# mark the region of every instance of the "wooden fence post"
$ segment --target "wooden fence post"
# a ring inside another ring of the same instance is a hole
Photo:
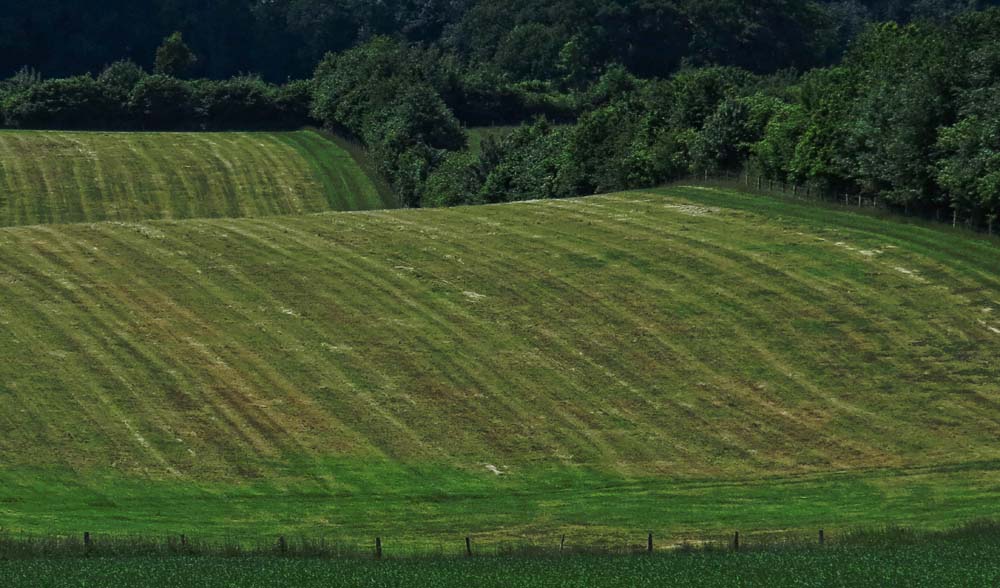
[[[564,549],[565,541],[565,535],[562,535],[560,543],[560,551],[561,553]]]
[[[819,533],[819,543],[821,546],[825,544],[824,530],[820,528]]]
[[[957,209],[954,209],[953,212],[953,228],[957,227]]]
[[[181,535],[180,536],[180,543],[182,546],[186,546],[187,544],[187,539],[185,535],[183,534]]]
[[[466,553],[467,557],[472,557],[471,543],[471,539],[467,536],[465,539],[466,547]]]
[[[376,559],[381,559],[382,555],[382,544],[381,539],[380,537],[376,537],[376,541],[375,545],[376,551],[375,555]]]
[[[90,532],[84,532],[83,536],[83,540],[85,547],[90,547],[91,543],[91,536]]]
[[[734,535],[734,539],[733,546],[735,551],[738,551],[740,548],[740,536],[739,531],[736,531]]]
[[[279,550],[284,555],[287,551],[287,542],[285,537],[284,536],[280,536],[278,540],[278,544]]]
[[[654,548],[653,543],[653,535],[651,531],[648,535],[647,544],[647,552],[649,553],[653,553]]]

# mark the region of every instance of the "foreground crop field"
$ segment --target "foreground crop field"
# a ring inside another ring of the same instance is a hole
[[[577,199],[443,210],[339,213],[260,219],[216,219],[0,229],[0,445],[0,527],[37,533],[197,534],[208,537],[325,536],[366,545],[379,534],[395,549],[436,549],[470,535],[482,546],[508,541],[551,544],[564,533],[571,545],[626,545],[644,542],[647,529],[674,540],[727,532],[831,529],[894,523],[937,528],[995,514],[1000,486],[1000,250],[995,241],[848,212],[708,189],[678,188]]]
[[[389,204],[347,151],[314,131],[274,133],[109,133],[33,131],[1,131],[0,136],[0,226],[100,221],[104,220],[127,221],[164,218],[235,217],[383,208]]]
[[[5,578],[5,588],[75,588],[79,586],[185,588],[190,586],[258,588],[406,587],[453,588],[558,588],[562,587],[623,588],[716,588],[721,586],[756,587],[837,588],[883,586],[905,586],[909,588],[993,588],[1000,583],[1000,540],[995,529],[965,530],[943,536],[912,536],[895,533],[874,536],[872,541],[830,546],[787,545],[732,552],[713,550],[647,555],[592,555],[588,554],[508,555],[469,558],[441,556],[374,561],[370,558],[321,559],[256,555],[251,557],[159,556],[118,557],[93,554],[86,558],[45,557],[0,561],[0,576]]]

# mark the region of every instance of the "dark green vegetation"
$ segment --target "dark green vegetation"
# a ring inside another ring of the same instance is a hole
[[[340,210],[361,210],[392,207],[391,200],[382,196],[351,154],[314,131],[276,133],[109,133],[37,131],[0,131],[0,226],[103,221],[133,221],[158,218],[252,217]]]
[[[839,65],[796,75],[758,76],[733,68],[708,68],[682,71],[668,80],[642,80],[622,68],[608,70],[580,99],[577,124],[559,128],[543,123],[523,128],[474,155],[460,152],[446,155],[430,175],[424,194],[424,204],[452,204],[569,196],[655,185],[684,175],[744,170],[767,179],[792,182],[834,192],[875,196],[897,210],[992,230],[1000,214],[1000,121],[996,99],[1000,92],[1000,60],[995,41],[1000,35],[1000,11],[967,14],[942,24],[925,23],[903,26],[892,23],[865,31]]]
[[[312,93],[310,81],[293,81],[281,86],[269,84],[254,76],[241,76],[226,80],[184,80],[162,74],[151,75],[132,62],[120,61],[107,66],[96,78],[88,74],[69,78],[45,79],[27,68],[0,83],[0,111],[5,127],[30,129],[149,130],[256,130],[295,129],[306,125],[312,120],[309,115]]]
[[[897,523],[938,529],[994,513],[1000,481],[997,410],[1000,293],[997,244],[957,233],[827,208],[700,188],[674,188],[590,198],[450,209],[0,229],[0,354],[0,462],[0,524],[9,529],[74,535],[81,532],[257,538],[284,534],[364,543],[381,534],[395,544],[427,549],[470,534],[482,545],[511,540],[549,542],[564,532],[578,545],[622,545],[649,530],[677,540],[713,531],[838,528]]]
[[[293,0],[264,3],[233,0],[205,10],[181,0],[161,0],[163,11],[148,21],[155,31],[171,22],[189,35],[170,34],[156,51],[130,55],[148,67],[122,60],[92,69],[100,74],[48,80],[28,67],[0,84],[0,107],[5,125],[18,128],[213,129],[297,128],[314,122],[352,137],[369,150],[375,171],[405,206],[443,206],[584,195],[657,185],[688,175],[739,170],[834,192],[875,196],[898,211],[959,222],[991,232],[1000,214],[1000,110],[995,97],[1000,94],[1000,10],[985,1],[886,2],[778,0],[745,2],[689,0],[484,2],[480,0],[364,2],[349,0]],[[187,75],[221,75],[235,64],[258,58],[246,71],[272,71],[272,57],[286,66],[277,86],[249,74],[226,80],[186,79]],[[464,126],[520,125],[513,133],[469,148]],[[44,3],[13,11],[10,22],[50,17]],[[58,52],[30,53],[21,63],[41,65],[59,59]],[[259,55],[256,50],[297,41],[302,51]],[[130,11],[114,5],[101,12],[103,26]],[[226,13],[227,36],[205,41]],[[313,78],[290,82],[289,72]]]
[[[854,33],[867,22],[887,19],[940,18],[964,9],[994,4],[987,0],[925,0],[913,2],[896,0],[641,0],[516,0],[501,3],[482,0],[284,0],[268,2],[253,0],[224,0],[208,3],[192,0],[150,0],[140,3],[123,0],[36,1],[2,0],[0,7],[5,17],[0,26],[0,75],[8,75],[25,64],[53,77],[96,71],[118,59],[129,58],[153,70],[155,50],[161,39],[179,30],[199,58],[188,70],[194,75],[219,78],[254,70],[275,81],[308,76],[326,51],[340,52],[382,34],[442,50],[485,74],[480,79],[543,80],[559,77],[584,78],[608,63],[622,63],[642,75],[668,75],[684,59],[696,64],[721,63],[766,71],[788,67],[807,67],[835,59]]]
[[[145,586],[163,588],[239,586],[243,588],[285,587],[320,588],[348,586],[462,588],[472,585],[488,588],[620,587],[683,588],[737,586],[841,588],[879,586],[905,586],[915,588],[990,588],[1000,583],[1000,538],[995,527],[974,527],[940,535],[925,535],[894,531],[853,536],[821,547],[795,543],[765,547],[748,545],[738,555],[720,548],[691,550],[664,554],[619,556],[578,554],[500,555],[467,559],[454,555],[401,559],[319,559],[271,556],[243,557],[162,556],[116,557],[102,556],[96,547],[89,558],[45,557],[0,561],[0,573],[8,588],[55,588],[99,585],[109,588]]]
[[[517,127],[513,126],[495,126],[491,127],[481,127],[471,128],[467,130],[468,140],[468,149],[475,155],[479,155],[482,151],[485,142],[502,140],[512,133]]]

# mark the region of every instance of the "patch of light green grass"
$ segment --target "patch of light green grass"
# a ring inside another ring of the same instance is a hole
[[[315,131],[277,133],[127,133],[35,131],[0,131],[0,226],[107,221],[129,221],[207,217],[254,217],[339,210],[365,210],[392,207],[354,158],[344,149]]]

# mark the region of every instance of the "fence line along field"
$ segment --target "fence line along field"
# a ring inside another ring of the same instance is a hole
[[[140,133],[25,131],[0,131],[0,226],[82,222],[209,217],[247,217],[327,211],[386,208],[390,204],[348,152],[315,131],[238,133]]]
[[[0,527],[34,533],[198,534],[204,537],[330,536],[366,545],[379,535],[390,550],[458,544],[468,534],[478,546],[511,540],[608,545],[645,542],[647,530],[669,539],[719,533],[900,524],[939,528],[991,515],[1000,497],[1000,250],[996,241],[872,216],[705,188],[677,187],[568,200],[448,209],[337,213],[255,219],[215,219],[20,227],[0,229],[0,464]]]
[[[175,553],[131,553],[115,556],[96,548],[86,558],[61,555],[0,558],[0,573],[5,579],[5,588],[64,588],[96,585],[108,588],[151,586],[167,588],[247,586],[257,588],[332,588],[366,586],[430,586],[436,588],[541,588],[588,586],[607,588],[716,588],[723,586],[785,588],[867,588],[873,586],[905,586],[909,588],[994,587],[1000,582],[1000,534],[995,526],[976,525],[941,534],[910,533],[894,529],[849,537],[836,545],[819,546],[790,542],[741,550],[690,548],[644,555],[614,556],[604,553],[552,552],[506,553],[468,558],[440,554],[410,558],[338,557],[281,555],[274,552],[207,556],[185,551],[175,543]]]

